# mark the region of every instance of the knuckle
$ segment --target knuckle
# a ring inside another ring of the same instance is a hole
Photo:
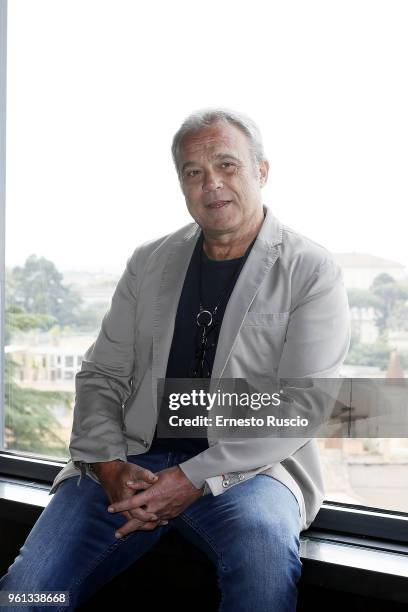
[[[145,523],[144,526],[144,530],[151,531],[155,529],[157,525],[154,523]]]
[[[123,534],[127,535],[137,530],[140,526],[140,522],[133,519],[134,520],[129,521],[125,526],[121,528]]]

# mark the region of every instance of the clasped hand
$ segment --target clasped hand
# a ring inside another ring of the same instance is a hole
[[[155,475],[147,470],[142,470],[137,474],[138,478],[126,481],[126,486],[134,492],[126,498],[110,504],[108,512],[120,512],[130,517],[128,521],[118,529],[115,535],[119,538],[137,530],[151,530],[160,525],[167,524],[168,520],[175,517],[182,512],[197,499],[203,495],[203,488],[197,489],[185,475],[179,466],[175,466],[162,470]]]

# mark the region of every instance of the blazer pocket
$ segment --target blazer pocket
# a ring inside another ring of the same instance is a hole
[[[269,377],[277,371],[286,337],[289,316],[289,312],[275,313],[262,313],[249,311],[246,316],[241,327],[231,355],[231,360],[241,372],[240,376],[249,378],[253,375]]]
[[[287,325],[290,313],[289,311],[285,312],[275,313],[260,313],[252,311],[248,311],[243,322],[243,326],[250,326],[273,327],[277,326],[286,327]]]

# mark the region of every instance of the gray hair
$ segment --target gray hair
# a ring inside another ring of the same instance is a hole
[[[204,128],[216,122],[222,122],[232,124],[241,130],[248,138],[254,161],[259,163],[265,159],[261,133],[258,127],[253,120],[244,114],[225,108],[206,108],[194,112],[186,118],[173,138],[171,149],[173,160],[179,177],[178,159],[180,146],[183,139],[187,134],[197,132]]]

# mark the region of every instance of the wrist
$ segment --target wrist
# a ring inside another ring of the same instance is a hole
[[[175,466],[179,469],[179,471],[183,478],[183,480],[186,480],[197,493],[197,496],[202,496],[206,493],[205,489],[206,483],[201,487],[196,487],[186,475],[179,465]]]
[[[87,465],[90,471],[95,474],[98,478],[113,472],[117,469],[117,465],[124,462],[118,459],[115,460],[104,462],[89,463]]]

